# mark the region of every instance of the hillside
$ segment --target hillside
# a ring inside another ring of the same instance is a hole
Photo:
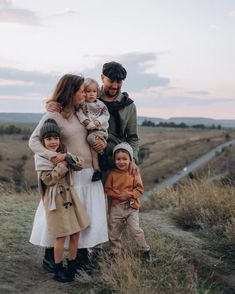
[[[159,124],[161,122],[166,122],[168,123],[173,122],[177,124],[184,123],[189,126],[200,124],[202,124],[206,126],[213,126],[211,125],[217,126],[219,125],[223,127],[230,128],[234,128],[235,126],[235,120],[222,120],[224,119],[218,120],[209,118],[197,117],[175,117],[167,119],[165,119],[157,117],[152,117],[138,116],[138,125],[142,124],[144,120],[149,120],[155,123],[155,124]],[[41,113],[1,113],[0,111],[0,123],[1,121],[10,122],[17,122],[36,123],[39,121],[43,114]]]
[[[152,264],[146,264],[140,259],[136,248],[131,240],[124,237],[123,256],[112,261],[106,252],[107,244],[103,246],[105,250],[91,277],[83,272],[74,282],[65,285],[57,283],[52,280],[52,274],[45,271],[42,266],[43,249],[28,243],[34,215],[40,197],[36,191],[17,193],[10,189],[11,183],[3,180],[14,178],[20,180],[21,170],[28,188],[36,182],[36,172],[34,172],[33,155],[27,146],[27,140],[21,135],[2,135],[0,142],[0,190],[1,194],[0,211],[0,250],[2,254],[0,273],[0,293],[68,293],[72,294],[83,293],[122,293],[149,294],[182,293],[197,294],[201,293],[214,294],[233,293],[235,282],[234,272],[235,252],[234,246],[235,242],[234,228],[235,224],[234,188],[220,186],[209,180],[187,180],[159,194],[155,193],[144,203],[140,214],[141,224],[153,254],[153,260]],[[226,133],[222,130],[213,129],[179,129],[139,127],[141,151],[144,156],[143,161],[140,167],[146,188],[172,174],[199,155],[226,140],[228,134],[232,140],[235,136],[235,132]],[[229,147],[215,158],[204,174],[197,174],[201,177],[209,174],[210,170],[216,171],[216,175],[234,171],[234,161],[235,147]]]
[[[160,182],[171,175],[177,172],[201,155],[205,153],[214,147],[226,141],[227,131],[225,135],[224,130],[196,129],[178,129],[147,127],[139,127],[140,141],[140,154],[142,158],[142,162],[140,168],[146,190],[150,190],[155,184]],[[19,185],[24,185],[27,187],[37,187],[37,182],[36,173],[34,170],[33,154],[28,147],[28,140],[29,136],[21,135],[1,135],[0,146],[0,186],[14,187],[14,181],[21,181]],[[235,133],[231,130],[229,134],[231,139],[235,137]]]

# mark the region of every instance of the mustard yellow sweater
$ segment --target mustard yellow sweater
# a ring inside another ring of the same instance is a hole
[[[133,200],[133,203],[131,203],[131,207],[138,209],[140,206],[140,202],[139,197],[143,194],[144,190],[144,189],[141,177],[139,173],[135,175],[131,175],[128,171],[122,171],[117,169],[113,169],[109,174],[105,183],[104,189],[107,196],[112,198],[112,205],[115,205],[125,201],[123,201],[119,200],[118,198],[121,193],[126,192],[130,195],[128,200]]]

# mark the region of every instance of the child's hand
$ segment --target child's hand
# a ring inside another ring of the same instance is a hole
[[[66,153],[58,153],[58,155],[51,158],[50,160],[55,164],[57,164],[63,161],[65,161],[66,155]]]
[[[124,201],[129,199],[130,197],[128,193],[126,192],[122,192],[119,196],[119,200]]]
[[[89,119],[85,119],[83,122],[83,125],[86,126],[90,123],[90,120]]]
[[[97,128],[99,128],[101,124],[100,123],[99,121],[95,120],[94,123]]]

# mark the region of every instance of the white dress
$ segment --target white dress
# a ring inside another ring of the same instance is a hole
[[[89,248],[102,243],[108,241],[107,225],[105,205],[105,200],[104,196],[103,187],[101,181],[91,182],[91,178],[93,174],[93,169],[84,169],[74,173],[73,177],[74,181],[74,188],[79,198],[83,204],[90,219],[90,226],[86,229],[80,232],[80,236],[79,241],[78,248]],[[48,233],[44,208],[42,201],[41,200],[35,214],[33,226],[30,241],[32,244],[41,246],[46,247],[53,247],[54,245],[55,239],[49,236]],[[66,240],[65,246],[68,247],[68,241]]]
[[[42,146],[38,138],[39,131],[43,122],[48,118],[52,118],[56,120],[58,125],[61,129],[62,133],[62,139],[66,146],[68,151],[79,156],[79,152],[74,152],[77,148],[80,149],[85,160],[86,168],[80,171],[73,172],[73,186],[79,198],[83,204],[90,219],[90,224],[88,228],[80,232],[80,236],[78,246],[78,248],[90,248],[102,243],[108,241],[108,233],[105,198],[102,182],[101,181],[93,182],[91,180],[93,173],[93,168],[89,167],[91,160],[91,155],[89,150],[89,156],[86,155],[86,150],[83,148],[90,148],[86,142],[86,136],[87,134],[85,128],[79,123],[77,118],[73,117],[68,126],[65,125],[68,123],[59,113],[46,113],[34,131],[30,139],[29,144],[30,148],[36,153],[46,156],[47,152]],[[30,240],[32,244],[45,247],[51,247],[54,245],[55,239],[48,235],[45,212],[42,201],[41,200],[36,211]],[[66,137],[68,128],[73,134],[80,134],[75,136],[76,142],[69,137],[69,142]],[[66,240],[65,247],[68,247],[68,240]],[[69,144],[72,140],[73,147]],[[77,142],[78,147],[73,145]]]

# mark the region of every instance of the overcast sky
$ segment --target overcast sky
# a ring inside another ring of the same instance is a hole
[[[20,0],[0,0],[0,112],[44,112],[44,100],[51,95],[59,77],[66,73],[76,73],[95,78],[100,83],[102,63],[114,60],[122,63],[129,73],[122,87],[135,101],[139,115],[164,118],[190,116],[230,119],[235,119],[235,0],[106,0],[42,0],[38,1]]]

